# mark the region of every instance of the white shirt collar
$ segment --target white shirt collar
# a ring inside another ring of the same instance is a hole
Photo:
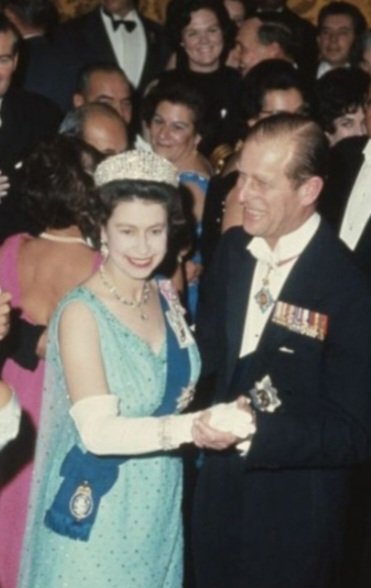
[[[329,71],[333,71],[332,70],[337,68],[338,67],[350,67],[350,66],[349,62],[341,66],[335,66],[331,65],[328,61],[322,60],[319,64],[317,70],[317,74],[316,76],[318,80],[320,78]]]
[[[316,232],[320,223],[320,216],[316,211],[296,230],[281,237],[273,250],[269,246],[263,237],[254,237],[246,247],[256,259],[264,261],[275,268],[281,263],[294,257],[298,257],[303,251]]]

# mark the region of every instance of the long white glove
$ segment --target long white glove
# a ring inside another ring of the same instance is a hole
[[[86,448],[93,453],[100,455],[139,455],[163,450],[166,451],[178,448],[181,444],[193,442],[192,429],[193,420],[199,416],[200,412],[183,415],[174,415],[163,417],[126,417],[119,414],[119,398],[113,395],[106,394],[88,397],[78,401],[71,407],[70,412],[80,436]],[[251,431],[251,415],[237,408],[236,403],[218,405],[210,409],[213,420],[210,424],[216,428],[221,424],[220,430],[227,430],[244,439]]]

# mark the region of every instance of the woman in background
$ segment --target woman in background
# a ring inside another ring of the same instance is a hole
[[[205,105],[205,113],[206,131],[199,146],[200,151],[209,157],[216,146],[226,141],[225,136],[230,130],[223,125],[226,117],[234,112],[240,85],[240,75],[236,70],[225,65],[225,61],[230,50],[234,44],[236,27],[229,17],[223,3],[212,0],[172,0],[168,5],[166,27],[170,43],[174,51],[174,57],[173,69],[165,72],[160,76],[159,80],[180,81],[196,89],[203,97]]]
[[[185,261],[185,271],[187,286],[187,305],[191,320],[194,321],[197,303],[198,281],[202,268],[197,243],[202,231],[201,221],[205,203],[205,197],[212,171],[210,162],[197,150],[204,131],[204,104],[202,98],[198,92],[187,84],[162,82],[155,86],[146,97],[143,106],[143,116],[147,129],[148,140],[154,152],[164,157],[176,166],[180,182],[189,189],[192,199],[192,212],[195,223],[196,241],[192,258]]]
[[[33,461],[34,448],[38,426],[44,370],[43,358],[49,319],[59,300],[71,289],[90,275],[99,262],[99,256],[84,239],[83,231],[88,215],[88,191],[93,187],[93,180],[83,167],[94,168],[96,155],[92,149],[73,139],[58,136],[51,141],[40,145],[24,163],[25,206],[39,228],[39,235],[17,234],[6,240],[0,250],[0,285],[11,293],[14,316],[11,332],[2,349],[5,361],[2,377],[15,391],[22,408],[20,432],[16,440],[9,444],[2,453],[0,459],[0,584],[2,588],[15,588],[20,554],[25,524]]]

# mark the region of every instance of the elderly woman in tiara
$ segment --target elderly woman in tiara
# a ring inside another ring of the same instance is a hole
[[[62,300],[51,321],[47,357],[46,391],[42,412],[35,473],[19,583],[20,588],[75,586],[82,588],[123,587],[182,588],[182,526],[181,519],[182,463],[177,451],[182,444],[191,442],[214,449],[236,446],[236,451],[247,451],[255,427],[241,397],[237,403],[217,405],[207,412],[180,414],[190,401],[199,371],[198,352],[184,318],[182,309],[170,282],[154,276],[183,221],[177,190],[177,171],[171,163],[152,153],[132,151],[109,158],[98,166],[96,173],[97,193],[95,215],[106,257],[98,271],[81,286],[73,290]]]

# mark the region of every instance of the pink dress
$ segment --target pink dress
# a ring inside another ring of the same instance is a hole
[[[29,493],[33,468],[33,456],[41,404],[44,369],[45,362],[40,359],[34,372],[24,368],[11,359],[6,359],[2,373],[3,379],[13,387],[16,392],[22,408],[22,417],[19,437],[5,448],[0,456],[0,588],[16,588],[19,562],[26,520]],[[20,308],[20,290],[17,272],[19,247],[26,235],[18,234],[7,239],[0,249],[0,287],[12,294],[12,308]],[[30,323],[34,324],[30,318],[22,312],[20,317]],[[96,268],[99,264],[99,253],[94,264]]]

